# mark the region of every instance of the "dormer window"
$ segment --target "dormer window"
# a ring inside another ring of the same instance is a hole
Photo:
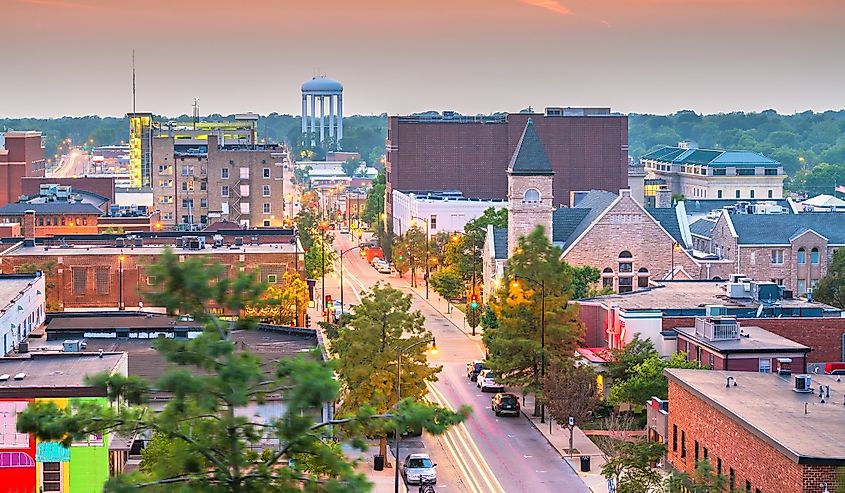
[[[523,203],[538,204],[541,202],[541,195],[538,189],[530,188],[525,191],[523,198]]]

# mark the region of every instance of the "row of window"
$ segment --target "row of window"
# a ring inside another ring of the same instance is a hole
[[[250,167],[239,167],[239,179],[250,179]],[[262,168],[262,179],[271,179],[271,168],[266,168]],[[225,167],[221,169],[221,179],[230,179],[230,173],[229,168]],[[233,164],[231,160],[229,164]]]
[[[193,164],[183,164],[181,167],[181,176],[195,176],[195,168]],[[159,175],[173,175],[173,165],[158,165],[158,171]],[[239,167],[239,179],[250,179],[250,167]],[[262,168],[262,179],[270,179],[272,176],[271,168],[264,167],[266,168]],[[227,166],[221,169],[221,179],[230,179],[230,170]],[[200,176],[207,176],[207,170],[205,166],[200,167]],[[164,180],[160,180],[159,186],[164,186]],[[170,185],[172,187],[172,179]]]
[[[709,450],[696,440],[694,442],[694,462],[696,465],[703,460],[709,461]],[[728,491],[737,492],[737,482],[736,471],[732,467],[728,469]],[[687,458],[686,438],[686,434],[684,430],[680,430],[680,457],[685,463]],[[672,450],[675,454],[679,452],[678,433],[678,428],[677,424],[673,424],[672,429]],[[718,476],[724,474],[724,465],[721,458],[717,456],[715,472]],[[745,493],[752,493],[752,485],[750,480],[745,480]],[[762,493],[759,487],[753,489],[754,493]]]
[[[774,265],[782,265],[784,262],[784,249],[771,249],[771,263]],[[806,264],[807,257],[805,248],[801,246],[796,253],[796,263],[800,265]],[[810,263],[817,266],[820,262],[820,250],[814,246],[810,251]]]
[[[749,196],[748,198],[752,199],[756,199],[756,191],[752,189],[749,192]],[[773,197],[773,189],[768,189],[767,192],[767,198],[772,199]],[[740,200],[741,196],[741,192],[738,188],[735,191],[735,198]],[[717,198],[723,198],[723,190],[717,190]]]

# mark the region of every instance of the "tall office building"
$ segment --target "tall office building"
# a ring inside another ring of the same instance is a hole
[[[152,113],[129,113],[127,116],[129,123],[129,147],[130,145],[129,160],[130,188],[136,188],[149,187],[151,183],[151,161],[153,126],[153,117]]]
[[[627,131],[627,116],[611,113],[610,108],[546,108],[544,113],[514,113],[477,117],[467,117],[450,112],[389,117],[386,147],[386,213],[391,217],[393,189],[405,192],[448,190],[457,190],[467,197],[487,199],[501,199],[508,196],[508,167],[529,119],[547,155],[553,174],[554,206],[569,205],[571,193],[596,189],[616,192],[627,187],[628,150]]]

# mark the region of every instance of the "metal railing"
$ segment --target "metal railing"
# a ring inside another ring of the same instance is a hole
[[[734,340],[739,339],[740,327],[739,322],[733,319],[716,319],[696,318],[695,325],[695,331],[697,335],[713,341]]]

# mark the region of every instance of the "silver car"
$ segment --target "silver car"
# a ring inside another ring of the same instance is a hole
[[[422,478],[427,478],[429,484],[436,484],[436,465],[431,460],[428,454],[422,453],[416,453],[407,455],[403,463],[403,475],[406,483],[411,484],[419,484]]]

